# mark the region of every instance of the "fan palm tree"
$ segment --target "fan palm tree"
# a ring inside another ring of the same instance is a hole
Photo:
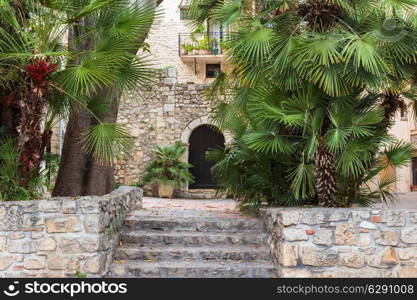
[[[91,1],[87,0],[49,1],[22,0],[16,1],[0,0],[0,24],[5,24],[0,30],[0,73],[7,74],[0,79],[2,95],[10,104],[16,103],[20,110],[18,126],[19,144],[21,151],[19,166],[23,187],[25,176],[38,169],[43,156],[43,152],[52,126],[58,119],[67,118],[70,114],[83,115],[95,121],[88,124],[76,138],[82,141],[84,150],[101,164],[111,164],[115,153],[126,148],[129,141],[129,133],[119,125],[108,122],[101,117],[110,107],[108,98],[114,93],[120,94],[123,90],[145,84],[153,77],[144,57],[136,55],[138,39],[146,34],[155,17],[154,6],[145,5],[147,1],[107,0]],[[107,89],[105,94],[99,92]],[[68,34],[70,39],[65,43]]]
[[[181,160],[187,150],[185,146],[179,142],[177,142],[173,145],[169,146],[162,146],[156,145],[153,150],[154,158],[145,166],[144,175],[141,181],[141,185],[154,184],[158,184],[158,192],[160,197],[165,197],[172,198],[175,188],[179,188],[181,184],[193,183],[194,178],[189,170],[193,166],[188,163]]]
[[[263,89],[262,93],[257,93],[256,88],[248,104],[249,113],[258,120],[259,129],[243,137],[249,148],[268,154],[289,155],[293,158],[288,170],[292,193],[298,198],[317,198],[323,206],[349,205],[353,203],[366,204],[375,199],[375,191],[379,190],[383,200],[388,201],[392,195],[388,188],[396,178],[383,178],[377,184],[379,172],[388,168],[406,166],[413,154],[413,147],[409,144],[398,141],[385,133],[383,108],[378,105],[381,94],[369,94],[362,90],[348,96],[329,98],[313,85],[304,89],[287,95],[282,91]],[[374,180],[374,185],[368,184]]]
[[[147,164],[142,181],[143,184],[162,183],[172,183],[176,188],[180,186],[180,184],[193,182],[193,177],[189,171],[192,166],[188,163],[181,160],[187,149],[179,141],[173,145],[169,146],[162,146],[156,145],[153,150],[154,159]]]
[[[414,81],[416,67],[417,25],[416,10],[417,2],[406,0],[391,1],[315,0],[302,1],[290,0],[275,1],[265,0],[256,1],[242,0],[194,0],[192,4],[195,26],[208,19],[222,26],[230,26],[232,34],[225,42],[228,60],[232,66],[231,71],[218,77],[213,89],[230,86],[231,104],[230,114],[223,114],[218,123],[228,124],[224,120],[236,113],[257,121],[256,130],[242,139],[254,151],[279,155],[283,153],[295,153],[297,157],[288,172],[295,198],[317,197],[322,206],[346,205],[353,201],[364,203],[362,195],[364,184],[380,172],[382,152],[394,149],[402,154],[400,160],[387,164],[400,165],[407,163],[412,154],[411,146],[390,140],[386,134],[392,124],[395,113],[406,105],[401,94],[407,91]],[[415,95],[410,95],[409,100],[415,104]],[[217,96],[218,89],[209,94]],[[378,186],[390,186],[385,182]],[[383,196],[383,190],[379,189],[379,195]],[[363,105],[368,100],[372,105]],[[372,190],[368,195],[375,195]]]

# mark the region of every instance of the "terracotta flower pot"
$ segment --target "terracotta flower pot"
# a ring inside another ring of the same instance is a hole
[[[168,182],[166,183],[158,183],[158,193],[160,198],[171,198],[173,197],[174,189],[174,185]]]

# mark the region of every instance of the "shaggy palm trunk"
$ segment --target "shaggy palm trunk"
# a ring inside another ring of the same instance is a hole
[[[333,195],[336,190],[336,176],[334,160],[334,156],[321,144],[318,148],[315,159],[316,173],[315,172],[317,194],[319,198],[319,205],[325,207],[334,207]]]
[[[342,10],[337,3],[333,3],[333,1],[311,0],[306,1],[302,1],[299,5],[297,9],[297,14],[303,18],[310,28],[321,31],[329,28],[333,26],[338,23],[343,16]]]
[[[30,83],[26,97],[20,100],[20,105],[21,113],[20,122],[18,129],[20,134],[19,141],[19,146],[21,151],[19,162],[20,185],[27,188],[27,178],[31,176],[33,172],[38,172],[42,161],[47,141],[49,140],[49,130],[42,128],[43,118],[47,103],[43,95],[44,90]]]
[[[381,123],[382,127],[381,130],[382,128],[386,134],[393,125],[395,120],[395,115],[397,111],[406,109],[406,105],[404,101],[399,94],[395,93],[387,93],[384,97],[382,104],[382,106],[384,110],[384,122]]]
[[[12,92],[8,89],[0,89],[0,127],[1,129],[0,134],[5,134],[9,136],[15,137],[19,136],[17,130],[20,111],[19,105],[16,99],[16,94],[14,91]]]
[[[26,83],[22,91],[19,95],[20,116],[18,129],[19,135],[19,145],[21,152],[19,160],[19,165],[20,185],[27,188],[27,179],[37,174],[33,172],[39,172],[40,166],[43,158],[46,145],[50,137],[49,129],[44,126],[44,117],[48,103],[47,99],[50,97],[48,76],[56,70],[57,65],[49,62],[49,58],[43,58],[38,60],[33,60],[25,68],[25,79]]]

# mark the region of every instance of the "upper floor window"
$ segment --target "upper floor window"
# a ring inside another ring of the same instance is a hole
[[[188,20],[192,19],[191,14],[191,12],[189,8],[183,7],[181,8],[180,9],[180,20]]]
[[[402,107],[400,111],[400,117],[402,121],[407,121],[408,117],[407,119],[407,109],[406,107]]]
[[[417,158],[413,158],[412,161],[412,184],[413,186],[417,186]]]
[[[221,65],[219,64],[206,64],[206,78],[216,78],[219,73],[221,70]]]

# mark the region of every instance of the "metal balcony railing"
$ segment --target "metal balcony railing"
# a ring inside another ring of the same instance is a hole
[[[199,34],[191,33],[179,33],[179,53],[180,57],[193,56],[222,55],[222,41],[224,37],[224,32],[211,32],[209,33],[197,33]]]

